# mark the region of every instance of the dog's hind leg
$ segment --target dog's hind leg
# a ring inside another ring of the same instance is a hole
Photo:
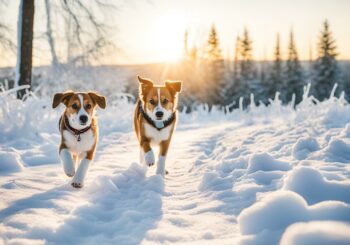
[[[72,177],[74,176],[75,172],[75,165],[71,154],[68,150],[68,149],[63,148],[60,152],[60,158],[65,172],[67,176]]]

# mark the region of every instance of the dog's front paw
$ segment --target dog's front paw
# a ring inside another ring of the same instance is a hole
[[[79,171],[78,171],[71,181],[71,186],[75,188],[82,188],[83,186],[84,178],[83,178],[79,175]]]
[[[151,166],[154,165],[155,159],[154,154],[152,150],[148,151],[147,154],[146,152],[144,156],[145,158],[145,162],[147,166]]]
[[[77,188],[82,188],[83,186],[83,184],[78,182],[73,182],[71,183],[72,187]]]
[[[83,179],[79,178],[79,176],[75,175],[71,182],[71,186],[75,188],[82,188],[83,186]]]
[[[71,185],[75,188],[82,188],[83,186],[84,181],[90,162],[90,160],[85,158],[85,159],[82,160],[71,182]]]
[[[66,171],[65,169],[65,174],[69,177],[73,177],[75,174],[75,170],[74,169],[71,171]]]

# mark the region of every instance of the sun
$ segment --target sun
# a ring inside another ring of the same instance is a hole
[[[183,55],[183,41],[184,35],[186,28],[186,22],[184,16],[180,14],[170,13],[161,15],[157,20],[155,30],[156,34],[155,35],[157,38],[155,43],[157,52],[156,56],[159,61],[168,62],[175,62],[179,60]]]

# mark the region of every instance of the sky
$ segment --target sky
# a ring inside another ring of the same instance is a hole
[[[223,56],[229,59],[233,58],[236,37],[247,28],[253,41],[253,55],[256,60],[273,59],[273,49],[275,45],[276,34],[280,33],[282,56],[286,56],[289,34],[290,30],[293,29],[300,58],[304,60],[309,59],[311,48],[314,59],[316,55],[316,43],[324,20],[328,19],[338,47],[339,59],[350,59],[350,17],[349,13],[350,7],[350,0],[244,0],[159,0],[135,0],[125,2],[115,15],[113,19],[116,27],[110,34],[118,49],[108,53],[100,62],[107,64],[135,64],[165,61],[172,61],[180,58],[183,53],[183,43],[185,30],[189,33],[188,47],[195,46],[201,48],[206,42],[210,28],[214,24],[217,29]],[[40,50],[34,58],[34,64],[39,65],[49,62],[48,52],[42,52],[48,49],[43,40],[36,40],[35,47]],[[16,30],[16,22],[18,7],[18,1],[11,1],[6,19]],[[45,22],[40,19],[34,23],[38,30],[45,31]],[[0,65],[15,63],[15,57],[0,61]]]
[[[179,0],[175,1],[163,0],[154,0],[151,5],[147,2],[139,2],[125,8],[120,17],[120,30],[122,45],[129,52],[119,60],[125,59],[132,63],[136,62],[149,62],[160,59],[172,58],[177,51],[181,56],[185,29],[189,31],[189,46],[193,45],[200,46],[205,44],[211,25],[215,23],[221,43],[221,48],[225,57],[233,58],[235,40],[243,31],[245,27],[249,30],[253,42],[254,54],[255,59],[272,59],[276,36],[279,31],[281,38],[282,55],[286,53],[290,29],[294,30],[297,46],[301,59],[309,59],[309,50],[311,45],[313,56],[316,56],[316,43],[324,20],[328,19],[339,49],[339,59],[350,59],[350,17],[349,13],[350,7],[350,1],[344,0],[248,0],[243,1],[233,0]],[[123,25],[123,20],[127,21],[128,25]]]

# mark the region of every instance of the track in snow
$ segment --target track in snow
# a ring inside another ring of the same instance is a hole
[[[232,238],[237,227],[234,216],[221,214],[214,210],[221,203],[205,195],[198,190],[205,168],[198,171],[194,168],[194,162],[210,154],[215,146],[215,138],[220,137],[221,133],[214,127],[204,129],[186,128],[175,133],[167,162],[167,168],[170,173],[164,180],[159,176],[154,175],[155,167],[147,168],[131,162],[138,161],[138,149],[133,132],[124,134],[116,133],[104,138],[100,143],[95,161],[88,174],[84,188],[80,190],[71,189],[68,179],[63,173],[62,167],[58,164],[33,167],[28,168],[24,171],[1,179],[1,196],[5,197],[0,212],[1,225],[0,230],[10,242],[19,239],[27,239],[37,241],[46,241],[50,243],[93,243],[99,241],[117,242],[124,244],[136,244],[142,242],[178,242],[209,241],[213,238],[220,237],[219,241]]]

